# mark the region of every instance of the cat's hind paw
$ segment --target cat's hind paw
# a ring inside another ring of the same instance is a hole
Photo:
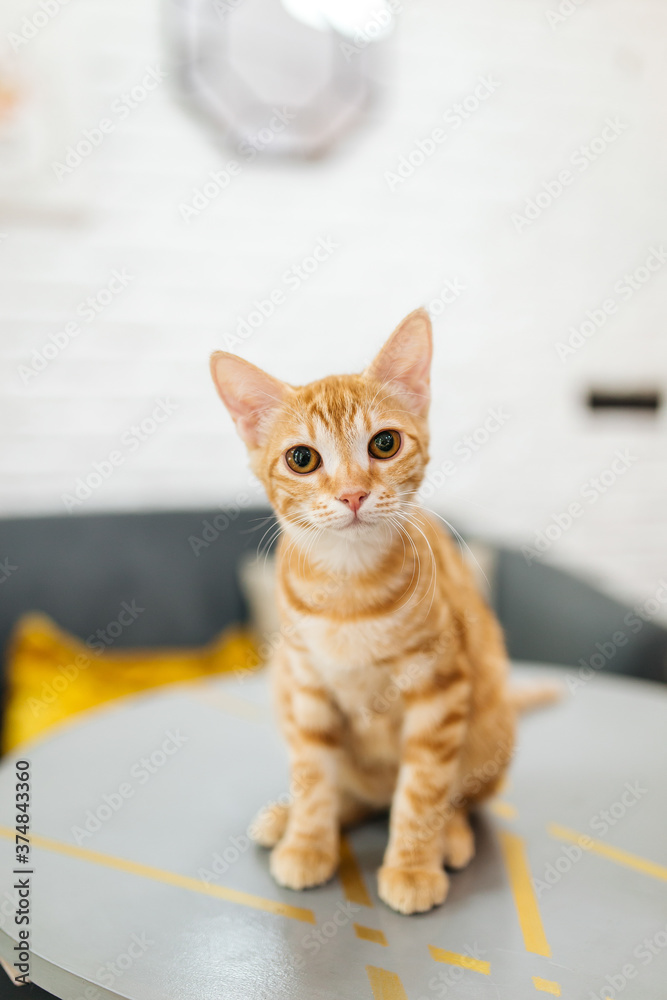
[[[448,890],[449,882],[444,870],[423,870],[383,866],[378,870],[378,890],[380,898],[393,909],[404,914],[424,912],[444,902]]]
[[[465,868],[475,855],[475,842],[473,830],[465,814],[457,813],[447,827],[444,857],[445,863],[448,867],[458,870]]]
[[[248,831],[252,840],[262,846],[268,848],[274,847],[281,839],[286,829],[289,811],[288,805],[275,803],[263,808],[254,819]]]

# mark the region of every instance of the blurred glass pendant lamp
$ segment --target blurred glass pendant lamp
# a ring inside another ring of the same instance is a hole
[[[183,85],[194,102],[236,145],[245,142],[263,151],[313,157],[324,152],[354,122],[373,94],[377,42],[386,37],[394,27],[393,0],[170,0],[171,41],[176,51]]]

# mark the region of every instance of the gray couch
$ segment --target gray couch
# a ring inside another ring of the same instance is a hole
[[[239,582],[238,566],[243,555],[255,552],[271,516],[265,509],[198,511],[27,518],[0,521],[0,561],[6,560],[0,591],[0,640],[3,650],[16,619],[27,610],[40,610],[52,616],[57,623],[84,639],[117,620],[124,603],[142,609],[114,640],[114,647],[203,644],[226,625],[247,619],[247,609]],[[527,565],[520,552],[498,551],[491,597],[504,626],[511,658],[576,666],[608,646],[614,633],[624,629],[629,641],[606,657],[604,670],[667,681],[667,630],[647,621],[632,635],[624,622],[629,609],[568,574],[542,564]]]

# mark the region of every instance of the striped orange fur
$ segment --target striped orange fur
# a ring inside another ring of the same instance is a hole
[[[279,884],[295,889],[321,884],[333,876],[338,864],[340,827],[390,806],[390,838],[378,877],[379,896],[403,914],[427,910],[445,900],[449,882],[443,866],[464,867],[474,855],[474,840],[467,816],[470,806],[496,790],[513,752],[516,709],[509,691],[507,659],[499,624],[476,590],[470,571],[447,533],[419,503],[416,495],[428,462],[429,373],[432,347],[431,323],[425,310],[417,310],[403,321],[366,371],[359,375],[332,376],[301,387],[289,386],[233,355],[216,351],[211,362],[214,382],[248,448],[252,468],[263,483],[283,530],[278,553],[278,592],[284,639],[272,666],[278,712],[288,745],[294,792],[290,806],[273,805],[259,814],[254,828],[257,841],[272,848],[271,871]]]

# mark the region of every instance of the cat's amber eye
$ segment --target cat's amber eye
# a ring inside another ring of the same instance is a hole
[[[314,449],[304,445],[297,445],[287,451],[285,456],[287,464],[295,473],[302,474],[307,474],[316,470],[321,463],[321,457],[318,452]]]
[[[391,430],[383,430],[374,436],[369,443],[368,450],[372,457],[379,459],[385,459],[390,458],[396,454],[400,447],[401,441],[400,435],[397,431]]]

